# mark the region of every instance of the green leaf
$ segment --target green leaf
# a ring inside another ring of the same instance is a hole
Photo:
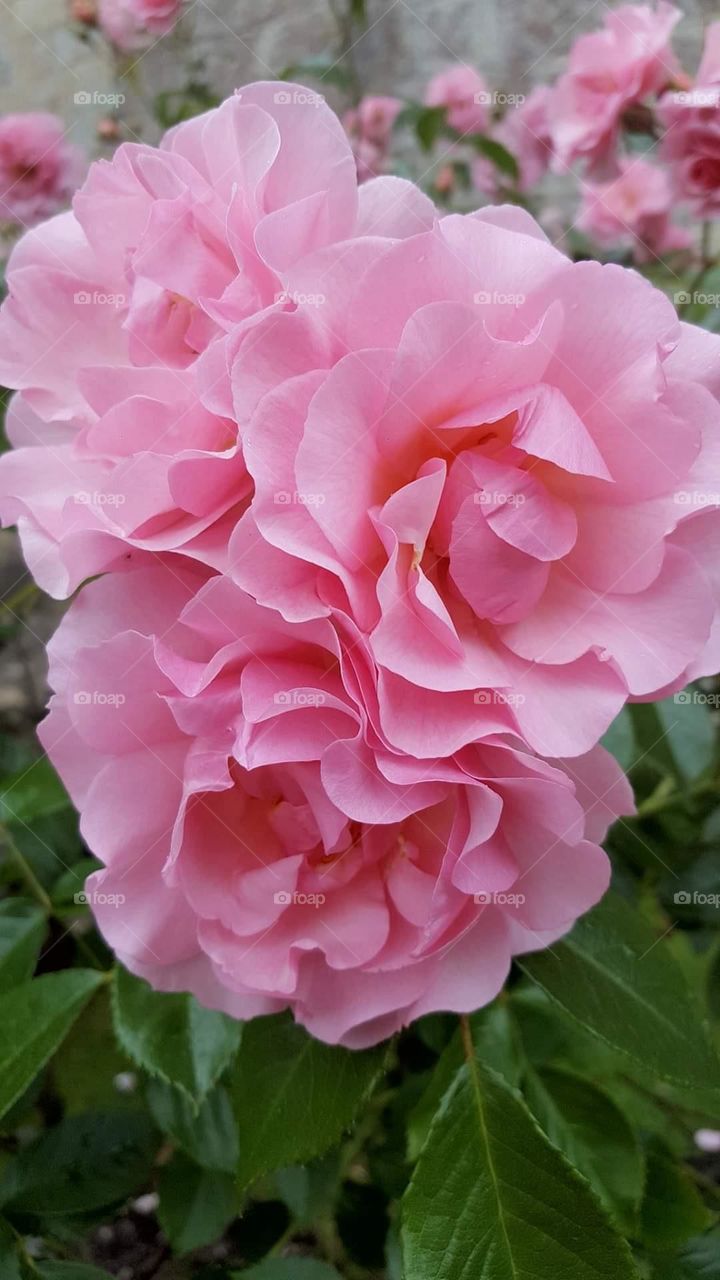
[[[720,1064],[707,1036],[700,1011],[680,969],[668,949],[634,909],[612,892],[592,913],[580,920],[566,939],[541,952],[522,957],[519,962],[524,971],[584,1027],[652,1073],[699,1088],[720,1088]]]
[[[712,763],[714,753],[715,739],[713,724],[707,705],[702,699],[708,697],[692,687],[653,704],[657,711],[662,727],[666,734],[678,772],[686,778],[694,778]]]
[[[501,1078],[478,1063],[462,1066],[436,1117],[402,1205],[402,1233],[406,1280],[531,1280],[557,1280],[561,1276],[579,1280],[637,1280],[629,1248],[614,1230],[588,1185],[547,1140],[520,1099]]]
[[[20,986],[0,997],[0,1024],[3,1034],[0,1050],[0,1117],[4,1114],[29,1085],[61,1043],[90,997],[103,980],[103,974],[89,970],[69,970],[61,973],[44,975]]]
[[[221,1086],[215,1086],[196,1110],[183,1093],[161,1080],[150,1081],[147,1092],[148,1104],[155,1120],[162,1132],[168,1135],[198,1164],[206,1169],[234,1173],[238,1162],[239,1148],[237,1125],[227,1090]]]
[[[117,1089],[116,1077],[130,1073],[134,1065],[118,1048],[113,1031],[110,1007],[110,993],[106,984],[96,994],[83,1011],[53,1059],[51,1069],[53,1086],[61,1098],[65,1114],[74,1114],[88,1110],[131,1106],[137,1108],[137,1093],[128,1089],[124,1094]]]
[[[0,900],[0,990],[5,991],[12,987],[30,980],[32,976],[45,932],[46,924],[44,913],[33,903],[17,897]]]
[[[360,1052],[327,1045],[316,1041],[284,1015],[259,1018],[247,1024],[230,1086],[240,1134],[238,1178],[242,1190],[262,1174],[292,1163],[303,1162],[329,1148],[350,1126],[357,1110],[381,1071],[384,1048]]]
[[[18,1246],[18,1238],[8,1223],[0,1218],[0,1274],[4,1280],[22,1280],[22,1276]]]
[[[339,1280],[338,1272],[328,1264],[313,1258],[296,1257],[294,1258],[270,1258],[248,1270],[230,1273],[232,1280]]]
[[[446,109],[442,106],[421,108],[414,116],[414,126],[417,138],[423,150],[430,151],[442,134],[446,125]]]
[[[144,1112],[89,1112],[65,1119],[20,1153],[6,1169],[0,1184],[0,1201],[7,1210],[16,1213],[46,1216],[84,1213],[121,1202],[142,1187],[149,1175],[156,1146],[156,1136]]]
[[[176,1155],[174,1159],[161,1170],[158,1180],[159,1201],[158,1218],[161,1226],[175,1252],[183,1254],[212,1243],[221,1236],[238,1211],[238,1196],[233,1178],[226,1174],[201,1168],[183,1155]]]
[[[539,1072],[529,1072],[524,1092],[529,1105],[550,1141],[562,1151],[572,1165],[585,1176],[625,1234],[633,1234],[644,1185],[644,1162],[640,1148],[630,1125],[615,1103],[596,1086],[568,1072],[546,1069]]]
[[[516,158],[508,149],[495,139],[482,135],[475,135],[472,140],[475,147],[503,174],[508,177],[515,183],[519,178],[519,168]]]
[[[14,776],[3,779],[0,785],[0,822],[11,823],[16,821],[31,825],[38,819],[71,807],[71,802],[57,774],[46,757],[40,757],[35,763]]]
[[[278,78],[285,81],[293,81],[303,84],[309,79],[333,85],[343,91],[349,91],[351,84],[350,76],[347,71],[338,61],[325,57],[307,58],[299,63],[291,64],[281,71]]]
[[[662,1250],[670,1249],[682,1244],[708,1227],[712,1219],[688,1172],[670,1153],[655,1143],[648,1153],[647,1183],[641,1213],[641,1238],[648,1248]]]
[[[638,753],[636,747],[632,719],[626,706],[611,724],[601,740],[601,745],[612,754],[624,770],[628,770],[635,762]]]
[[[144,982],[118,967],[113,994],[113,1008],[115,1031],[121,1046],[136,1063],[150,1073],[181,1089],[195,1105],[199,1104],[221,1075],[237,1050],[241,1035],[241,1024],[223,1014],[206,1009],[190,995],[156,993]]]

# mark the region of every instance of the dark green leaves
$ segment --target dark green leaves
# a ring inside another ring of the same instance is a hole
[[[142,1186],[149,1173],[156,1145],[156,1137],[144,1114],[122,1111],[87,1112],[63,1121],[22,1152],[7,1168],[0,1184],[0,1200],[6,1212],[47,1216],[83,1213],[121,1202]]]
[[[32,902],[17,898],[0,900],[0,991],[5,991],[31,978],[46,928],[44,913]]]
[[[231,1090],[239,1129],[240,1153],[238,1171],[239,1185],[244,1188],[265,1172],[309,1159],[327,1149],[349,1128],[362,1101],[367,1096],[381,1069],[384,1049],[355,1053],[318,1042],[283,1016],[257,1019],[245,1026],[241,1048],[233,1074]]]
[[[199,1104],[228,1065],[240,1042],[241,1024],[219,1013],[204,1009],[192,996],[181,994],[159,994],[123,969],[118,969],[114,988],[113,1009],[115,1030],[121,1046],[139,1066],[182,1090],[194,1104]]]
[[[92,994],[104,979],[100,973],[88,970],[70,970],[62,973],[46,975],[18,987],[0,998],[0,1025],[4,1033],[0,1045],[0,1117],[24,1091],[61,1043]]]
[[[221,1236],[238,1209],[238,1197],[233,1179],[228,1175],[203,1169],[183,1156],[177,1156],[161,1171],[158,1182],[160,1199],[158,1218],[175,1252],[182,1254],[211,1243]]]
[[[497,1075],[476,1064],[461,1068],[436,1117],[403,1202],[403,1244],[406,1280],[463,1280],[486,1277],[496,1280],[558,1280],[559,1276],[572,1276],[572,1280],[596,1280],[602,1276],[620,1280],[637,1280],[629,1249],[617,1234],[587,1184],[545,1138],[516,1094]]]
[[[681,971],[666,946],[641,918],[638,911],[612,893],[590,915],[579,921],[567,939],[542,952],[523,957],[520,963],[525,972],[584,1027],[655,1075],[700,1088],[720,1088],[720,1064],[707,1036],[699,1009]]]

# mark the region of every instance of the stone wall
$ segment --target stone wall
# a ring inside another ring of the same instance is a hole
[[[150,108],[157,92],[182,88],[193,67],[219,94],[251,79],[272,77],[288,65],[338,51],[338,33],[328,0],[190,0],[177,30],[137,58],[130,75],[117,85],[117,69],[102,42],[98,38],[81,39],[67,21],[68,0],[0,0],[0,112],[49,108],[65,118],[74,138],[92,146],[97,118],[107,113],[104,96],[122,89],[127,99],[123,111],[129,133],[151,139],[156,133]],[[597,0],[438,0],[367,0],[369,25],[352,52],[361,83],[368,89],[417,95],[431,74],[448,62],[462,58],[479,66],[499,89],[523,93],[536,82],[555,76],[575,35],[600,23],[605,5]],[[678,0],[686,15],[676,46],[693,68],[704,24],[718,14],[713,0]],[[75,101],[77,93],[95,96],[90,104]]]

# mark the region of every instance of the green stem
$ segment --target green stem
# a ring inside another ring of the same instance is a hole
[[[47,915],[53,915],[53,907],[50,898],[41,884],[7,828],[4,824],[0,824],[0,835],[4,840],[6,847],[11,859],[15,864],[21,877],[24,881],[32,895],[41,906]]]

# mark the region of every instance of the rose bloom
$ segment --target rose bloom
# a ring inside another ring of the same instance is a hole
[[[531,217],[513,206],[442,218],[431,231],[374,250],[362,276],[350,282],[338,249],[336,270],[326,270],[326,305],[260,321],[232,362],[230,380],[255,493],[230,542],[231,573],[241,587],[291,620],[348,614],[367,637],[383,690],[422,730],[428,750],[444,755],[478,734],[468,689],[505,690],[492,712],[543,755],[573,756],[596,742],[628,696],[656,697],[720,666],[717,575],[720,337],[680,323],[668,299],[631,270],[592,262],[572,263],[549,243]],[[309,290],[313,271],[306,265],[291,275],[294,289]]]
[[[0,116],[0,221],[28,226],[54,214],[68,201],[83,177],[85,164],[81,150],[65,140],[65,124],[56,116],[41,111]]]
[[[386,165],[394,123],[403,106],[401,99],[387,96],[365,96],[358,105],[343,116],[343,124],[351,140],[356,158],[359,181],[365,181],[383,172]]]
[[[445,107],[447,120],[450,126],[462,134],[485,131],[489,122],[488,105],[491,99],[485,79],[474,67],[458,63],[442,71],[432,78],[427,87],[424,98],[425,104],[430,107]]]
[[[354,156],[340,123],[317,95],[297,85],[253,84],[214,110],[171,129],[158,148],[128,143],[93,167],[70,212],[40,227],[18,242],[8,266],[9,295],[0,314],[0,384],[20,391],[8,411],[8,433],[16,449],[0,461],[0,511],[6,521],[18,523],[28,563],[41,586],[55,596],[70,594],[84,579],[139,553],[178,550],[222,569],[229,535],[251,491],[233,407],[225,395],[228,351],[247,334],[265,311],[276,316],[297,305],[285,287],[289,265],[330,243],[361,235],[393,239],[432,224],[433,204],[407,181],[390,177],[369,181],[358,194]],[[303,295],[320,304],[324,285],[321,270]]]
[[[628,107],[640,103],[682,77],[682,71],[669,43],[672,32],[681,15],[680,10],[661,0],[655,8],[645,5],[625,5],[607,13],[601,30],[578,37],[571,50],[568,69],[552,91],[549,113],[557,169],[561,172],[578,159],[586,160],[590,169],[602,176],[614,167],[621,120]]]
[[[670,165],[675,193],[689,204],[696,216],[703,219],[720,218],[720,22],[715,22],[707,30],[703,55],[694,86],[688,90],[669,93],[661,100],[659,117],[666,130],[661,143],[660,154],[662,159]]]
[[[50,681],[56,692],[40,736],[81,813],[82,835],[106,867],[88,881],[88,890],[100,928],[124,964],[161,990],[191,991],[206,1005],[246,1018],[288,1007],[316,1037],[356,1048],[375,1043],[425,1012],[470,1011],[492,999],[503,985],[513,955],[542,947],[562,935],[608,886],[609,863],[598,843],[615,816],[632,811],[630,789],[612,758],[600,748],[572,762],[549,764],[537,758],[515,733],[492,733],[440,760],[419,719],[395,719],[378,699],[372,654],[358,629],[323,618],[292,624],[254,602],[227,579],[170,563],[95,580],[78,596],[50,645]],[[408,754],[407,734],[415,734],[422,755]]]
[[[610,247],[622,246],[631,248],[638,263],[649,261],[674,250],[688,248],[692,243],[690,232],[671,223],[672,193],[669,178],[665,171],[638,157],[626,157],[620,163],[620,176],[602,185],[584,187],[582,207],[577,225],[599,244]]]
[[[143,48],[171,31],[179,20],[184,0],[99,0],[97,16],[98,25],[107,39],[121,50],[130,51]]]
[[[524,102],[515,107],[509,107],[503,119],[492,132],[492,137],[501,143],[514,157],[518,166],[518,180],[514,185],[486,156],[478,156],[472,166],[472,175],[476,188],[491,196],[496,195],[501,188],[513,185],[521,192],[528,192],[538,184],[548,170],[552,157],[552,143],[547,113],[551,92],[547,86],[540,86],[533,90]]]

